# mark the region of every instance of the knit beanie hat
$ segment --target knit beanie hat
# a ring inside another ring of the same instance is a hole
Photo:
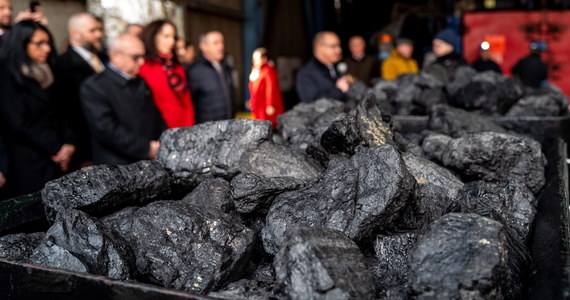
[[[439,31],[434,38],[434,39],[438,39],[443,41],[455,47],[459,42],[459,37],[455,32],[455,31],[450,28],[446,28],[446,29]]]

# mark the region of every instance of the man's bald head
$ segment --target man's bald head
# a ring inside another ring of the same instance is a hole
[[[144,57],[145,51],[143,42],[136,35],[125,33],[120,35],[111,42],[109,46],[109,52],[110,62],[117,68],[123,72],[133,77],[137,75],[140,68],[144,61]]]
[[[364,38],[361,36],[354,36],[349,39],[348,47],[351,54],[354,58],[359,58],[363,57],[365,53],[366,45]]]
[[[314,54],[315,58],[325,65],[329,65],[338,62],[342,57],[342,51],[339,38],[337,34],[333,32],[328,31],[324,31],[316,34],[313,40]]]
[[[79,13],[71,16],[68,22],[68,30],[70,45],[84,48],[92,52],[96,52],[102,50],[103,30],[100,22],[97,21],[91,14],[85,13]]]

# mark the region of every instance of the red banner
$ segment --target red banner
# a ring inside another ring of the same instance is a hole
[[[500,66],[504,74],[510,75],[512,67],[522,58],[528,55],[530,41],[535,40],[545,41],[548,45],[548,49],[542,54],[542,58],[549,66],[549,82],[561,88],[567,96],[570,96],[570,11],[543,11],[535,12],[514,11],[510,12],[487,12],[467,13],[463,20],[466,29],[463,39],[463,56],[471,63],[479,57],[479,45],[486,40],[490,43],[491,56]]]

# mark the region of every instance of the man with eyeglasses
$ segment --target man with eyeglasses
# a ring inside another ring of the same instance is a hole
[[[145,50],[142,41],[136,36],[129,34],[122,34],[111,42],[109,52],[110,62],[104,71],[87,79],[80,89],[80,100],[90,129],[93,149],[93,163],[98,164],[127,164],[146,159],[152,159],[156,156],[159,146],[158,138],[166,126],[159,111],[155,106],[150,89],[142,78],[137,75],[144,61]]]
[[[342,56],[342,52],[339,36],[332,32],[325,31],[317,33],[313,41],[313,52],[314,56],[299,72],[296,79],[296,87],[298,95],[301,101],[306,102],[312,102],[321,98],[327,98],[341,100],[345,100],[345,94],[349,88],[349,83],[347,77],[336,69],[335,64],[341,60]]]
[[[55,83],[53,88],[55,97],[62,111],[64,116],[75,131],[77,138],[75,157],[71,164],[71,169],[77,169],[92,163],[92,153],[89,129],[79,101],[79,87],[87,78],[103,71],[108,58],[100,54],[103,47],[103,30],[101,25],[90,13],[76,13],[68,21],[68,30],[69,46],[66,52],[59,57],[54,68]]]

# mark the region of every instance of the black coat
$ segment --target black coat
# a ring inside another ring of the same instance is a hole
[[[7,179],[14,196],[26,194],[41,190],[47,181],[57,178],[60,174],[59,166],[51,161],[51,157],[57,153],[63,144],[75,144],[73,134],[61,119],[60,115],[55,106],[49,90],[42,89],[38,83],[32,79],[24,78],[21,84],[4,68],[0,73],[0,117],[2,124],[3,135],[8,162],[9,173]]]
[[[546,63],[541,61],[540,54],[536,53],[532,53],[532,54],[520,60],[512,69],[512,73],[520,78],[522,83],[526,85],[534,88],[538,88],[547,80],[548,74],[548,67]]]
[[[502,74],[502,72],[499,65],[495,62],[491,60],[484,60],[480,58],[473,62],[471,66],[477,71],[479,72],[492,71]]]
[[[159,139],[162,132],[166,127],[160,113],[155,106],[150,89],[142,78],[138,77],[131,80],[126,79],[114,71],[108,66],[105,71],[89,78],[80,88],[80,99],[91,133],[94,164],[127,164],[148,158],[150,147],[150,141]]]
[[[328,98],[340,100],[344,100],[345,96],[343,92],[335,86],[338,76],[332,77],[327,67],[316,59],[312,58],[298,73],[296,80],[296,88],[300,100],[304,102],[311,102],[323,98]]]
[[[92,160],[92,153],[89,128],[80,104],[79,93],[79,89],[82,83],[88,78],[96,74],[92,67],[70,46],[67,51],[59,57],[54,68],[55,83],[54,84],[54,95],[59,105],[64,116],[68,121],[73,129],[76,133],[77,139],[76,153],[74,159],[74,163],[79,163]],[[100,59],[105,63],[106,57],[100,56]]]
[[[224,89],[220,77],[212,64],[203,57],[200,57],[195,63],[187,67],[188,82],[195,111],[196,124],[211,121],[230,119],[234,117],[237,111],[237,107],[235,97],[235,89],[232,79],[232,70],[223,59],[221,64],[225,81],[225,85],[229,94],[229,99],[224,96]]]
[[[466,61],[460,54],[453,52],[451,53],[437,58],[435,63],[433,64],[438,64],[444,67],[447,71],[448,76],[451,81],[454,79],[455,73],[458,67],[462,66],[466,66],[468,65]]]

